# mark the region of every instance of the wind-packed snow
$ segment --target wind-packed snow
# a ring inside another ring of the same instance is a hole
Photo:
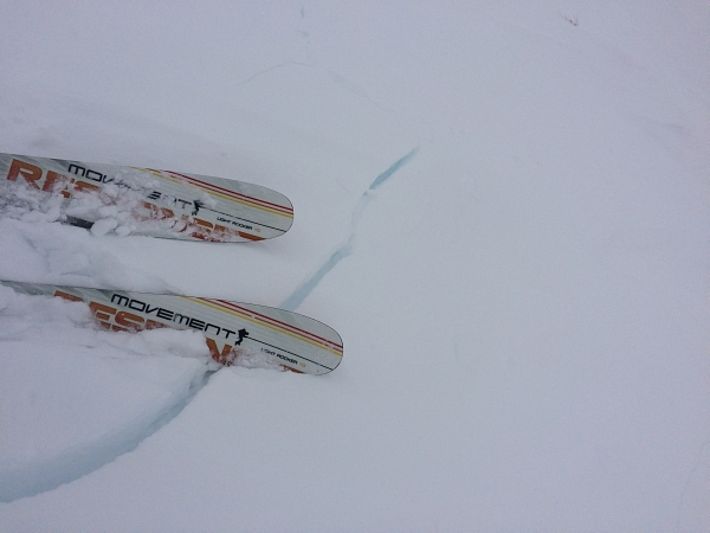
[[[81,304],[21,295],[0,286],[0,531],[710,531],[710,370],[708,325],[710,108],[710,10],[705,2],[539,0],[534,2],[307,2],[5,2],[0,8],[0,151],[233,177],[282,191],[294,202],[296,223],[286,236],[240,246],[192,243],[132,236],[120,212],[107,212],[94,232],[59,224],[57,206],[20,198],[40,210],[28,214],[0,198],[0,279],[191,294],[293,308],[334,326],[345,340],[345,359],[334,373],[317,377],[246,367],[217,368],[198,333],[155,330],[133,335],[99,330]]]

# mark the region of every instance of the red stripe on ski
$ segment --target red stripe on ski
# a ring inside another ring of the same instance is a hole
[[[265,239],[262,237],[246,233],[241,231],[237,231],[238,235],[243,238],[252,241],[260,241]]]
[[[338,352],[342,354],[343,346],[335,342],[317,335],[308,331],[301,329],[263,314],[257,312],[240,306],[232,302],[218,299],[214,299],[213,302],[218,302],[224,306],[259,317],[265,321],[306,337],[315,341],[319,341],[327,346],[336,350]]]
[[[293,208],[284,206],[261,199],[256,198],[216,185],[206,182],[194,177],[173,171],[164,171],[173,175],[201,185],[206,188],[222,193],[242,199],[252,201],[261,205],[267,207],[282,211],[287,214],[293,214]]]

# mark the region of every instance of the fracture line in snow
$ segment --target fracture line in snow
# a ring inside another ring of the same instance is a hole
[[[380,187],[413,158],[418,151],[418,147],[413,149],[393,163],[384,171],[374,178],[367,190],[363,192],[351,215],[351,222],[349,235],[344,241],[322,264],[313,275],[301,284],[280,306],[289,310],[295,311],[321,282],[337,265],[343,259],[351,254],[358,226],[363,214],[373,197],[373,192]]]
[[[183,393],[176,394],[179,398],[171,403],[156,417],[149,417],[107,435],[84,446],[73,448],[63,454],[10,471],[0,471],[2,481],[0,488],[0,503],[8,503],[18,499],[37,495],[78,479],[113,461],[122,455],[136,449],[141,443],[179,415],[206,383],[215,370],[208,370],[197,375]]]
[[[269,66],[256,72],[244,79],[236,83],[234,87],[239,87],[245,85],[262,76],[271,72],[285,67],[294,66],[310,68],[314,68],[314,65],[298,61],[288,60],[283,62]]]

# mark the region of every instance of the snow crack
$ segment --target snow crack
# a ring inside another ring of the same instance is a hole
[[[281,306],[289,310],[296,310],[321,282],[340,262],[351,254],[359,225],[365,211],[374,196],[374,192],[386,182],[413,158],[419,150],[417,146],[393,163],[384,171],[375,177],[368,188],[363,193],[352,211],[350,229],[348,236],[330,255],[315,272],[288,296]]]
[[[92,442],[66,449],[63,453],[28,465],[2,471],[3,482],[0,486],[0,502],[8,503],[21,498],[30,497],[56,488],[64,484],[72,482],[112,462],[121,456],[136,449],[141,443],[179,415],[199,391],[204,387],[215,370],[207,366],[206,371],[198,373],[184,390],[176,391],[174,400],[167,403],[166,408],[157,416],[151,415],[135,420],[132,424],[103,435]]]

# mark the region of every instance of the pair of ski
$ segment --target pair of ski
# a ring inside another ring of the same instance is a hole
[[[0,179],[5,185],[18,186],[61,199],[63,210],[61,221],[90,229],[106,224],[106,213],[113,215],[107,227],[126,226],[127,233],[192,241],[227,242],[251,242],[277,237],[288,231],[293,221],[293,208],[287,197],[268,188],[235,180],[154,169],[117,166],[0,153]],[[240,356],[256,357],[294,371],[311,374],[326,374],[339,366],[343,353],[342,339],[334,329],[314,319],[288,310],[219,299],[166,294],[151,294],[112,290],[47,285],[0,280],[1,284],[25,294],[58,296],[68,300],[86,302],[100,325],[115,331],[135,331],[160,327],[197,330],[203,334],[213,360],[223,364],[231,364]]]

